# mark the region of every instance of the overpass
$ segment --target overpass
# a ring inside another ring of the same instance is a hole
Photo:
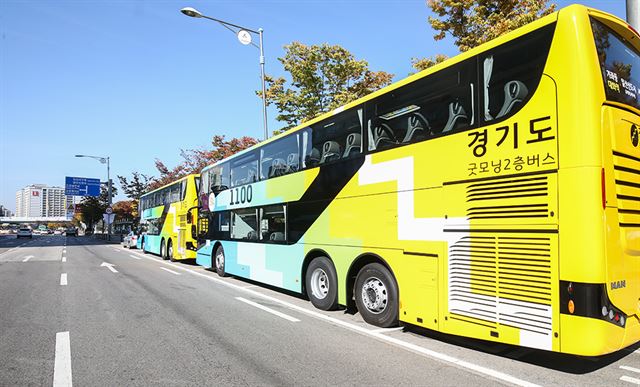
[[[68,218],[64,216],[60,217],[0,217],[0,223],[38,223],[53,222],[51,223],[58,222],[68,222],[72,220]]]

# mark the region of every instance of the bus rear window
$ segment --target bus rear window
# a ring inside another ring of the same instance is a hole
[[[608,100],[626,104],[634,107],[640,110],[640,53],[630,44],[623,38],[599,21],[592,19],[591,22],[599,61],[603,78],[606,96]]]

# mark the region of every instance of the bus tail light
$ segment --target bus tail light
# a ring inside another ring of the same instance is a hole
[[[605,176],[605,172],[604,168],[602,168],[601,173],[601,189],[602,199],[602,203],[603,211],[606,207],[606,189]]]

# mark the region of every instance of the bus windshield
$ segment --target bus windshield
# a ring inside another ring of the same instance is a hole
[[[592,27],[605,88],[606,97],[609,100],[629,105],[634,107],[640,110],[640,54],[632,46],[616,33],[602,23],[592,19]]]

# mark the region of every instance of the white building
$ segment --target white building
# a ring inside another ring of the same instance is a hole
[[[73,203],[73,196],[66,197],[64,188],[60,187],[51,187],[41,184],[33,184],[22,189],[16,192],[16,217],[61,217],[66,216],[66,209],[67,203]]]

